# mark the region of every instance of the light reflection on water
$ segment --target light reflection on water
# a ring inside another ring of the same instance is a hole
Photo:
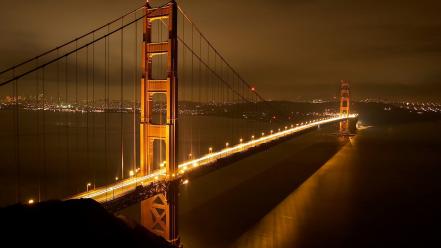
[[[308,226],[308,222],[313,221],[318,218],[310,216],[317,214],[317,210],[330,204],[334,201],[339,201],[339,210],[333,214],[341,216],[349,212],[350,203],[341,199],[334,199],[322,191],[339,191],[349,195],[353,177],[347,172],[345,167],[349,166],[354,148],[352,144],[356,138],[350,137],[351,142],[347,144],[297,189],[267,214],[254,226],[243,234],[232,246],[237,247],[297,247],[302,239],[302,228]],[[313,206],[321,201],[321,207]],[[322,216],[325,218],[334,218],[337,216]],[[336,225],[345,223],[335,223]]]
[[[191,179],[189,184],[181,188],[180,195],[180,230],[184,246],[191,247],[226,247],[230,245],[245,232],[282,201],[288,195],[294,191],[334,155],[347,141],[341,140],[335,135],[339,125],[335,125],[295,137],[270,149],[241,160],[235,163],[199,178]],[[281,226],[272,225],[267,228],[276,228],[272,233],[276,234]]]
[[[361,130],[340,149],[335,149],[339,139],[319,131],[285,142],[260,155],[256,155],[230,167],[225,168],[190,182],[181,192],[182,208],[180,231],[185,247],[354,247],[429,247],[434,242],[439,242],[439,224],[441,220],[438,213],[441,208],[441,186],[439,182],[441,173],[441,122],[416,122],[393,125],[382,125]],[[240,182],[230,183],[247,174],[245,168],[253,168],[256,173]],[[272,161],[268,159],[275,154],[284,155],[283,159]]]
[[[231,247],[394,247],[424,247],[439,240],[438,226],[441,220],[438,213],[441,206],[439,178],[441,174],[441,159],[439,155],[441,151],[441,122],[419,122],[375,127],[359,130],[357,136],[351,138],[347,144],[299,187],[266,214],[254,225],[243,233],[232,243]]]

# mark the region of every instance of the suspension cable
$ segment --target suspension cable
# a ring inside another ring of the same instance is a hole
[[[18,75],[16,75],[12,78],[0,83],[0,86],[2,86],[10,83],[17,79],[21,78],[33,72],[57,61],[78,51],[79,50],[81,50],[90,45],[108,37],[113,34],[119,31],[123,28],[125,28],[136,22],[140,20],[146,16],[146,14],[145,14],[140,17],[125,24],[124,26],[111,31],[108,29],[107,33],[98,38],[94,39],[92,42],[88,42],[82,45],[71,51],[67,52],[59,57],[50,60],[45,63],[42,63],[38,66],[29,70]],[[164,4],[164,5],[154,9],[149,13],[156,13],[154,12],[161,10],[159,9],[167,4]],[[71,44],[78,41],[78,39],[76,39],[72,41],[68,44]],[[28,62],[38,59],[40,57],[37,57],[32,59]],[[107,25],[102,26],[105,27],[107,26],[115,22],[112,22]],[[120,20],[120,18],[119,17],[116,21]],[[6,70],[10,72],[11,69]],[[52,50],[56,50],[56,47],[55,49]],[[96,30],[97,31],[100,29]],[[57,47],[60,48],[62,47]]]
[[[67,42],[54,48],[40,54],[34,57],[17,64],[0,72],[0,75],[12,70],[13,70],[32,61],[40,58],[53,52],[61,49],[71,44],[92,34],[93,34],[109,25],[110,25],[120,20],[120,19],[130,15],[139,11],[140,10],[145,8],[145,3],[143,6],[139,7],[138,8],[127,13],[122,16],[111,21],[99,27],[92,30],[87,33]]]

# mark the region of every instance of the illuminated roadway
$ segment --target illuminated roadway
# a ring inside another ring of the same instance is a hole
[[[148,175],[142,176],[135,176],[128,179],[122,180],[110,185],[85,192],[74,196],[68,199],[91,198],[101,203],[121,197],[135,190],[138,185],[147,185],[156,182],[164,181],[170,178],[172,179],[178,176],[183,176],[188,172],[204,165],[209,165],[222,158],[226,158],[234,154],[239,153],[266,143],[268,143],[287,136],[325,124],[342,121],[346,119],[346,117],[335,116],[335,117],[320,119],[295,125],[287,126],[282,130],[275,132],[270,131],[270,134],[259,137],[255,137],[248,141],[244,141],[234,146],[228,147],[219,151],[214,151],[199,158],[182,163],[178,165],[178,175],[166,175],[166,171],[165,168],[160,169]],[[350,115],[347,119],[352,119],[357,117],[357,115]]]

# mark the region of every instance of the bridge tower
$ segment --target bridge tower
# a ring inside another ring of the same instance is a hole
[[[350,105],[350,94],[349,81],[347,80],[341,80],[340,85],[340,117],[344,117],[347,118],[349,117]],[[345,134],[349,132],[349,124],[347,119],[345,120],[340,122],[340,132],[341,134]]]
[[[147,0],[145,11],[142,57],[141,103],[140,146],[140,173],[145,176],[165,167],[166,175],[174,175],[177,170],[176,156],[177,152],[177,115],[178,85],[177,70],[178,65],[177,54],[177,3],[173,1],[166,5],[158,8],[152,8]],[[174,243],[178,242],[177,220],[176,216],[177,210],[177,184],[172,182],[167,193],[157,195],[141,202],[141,224],[153,232]],[[168,27],[168,39],[158,40],[152,40],[152,26],[154,22],[166,23]],[[166,118],[165,123],[154,119],[153,106],[159,95],[166,104]],[[165,56],[167,61],[166,68],[167,73],[166,78],[154,78],[153,72],[154,66],[161,66],[154,62],[158,56]],[[165,149],[165,158],[162,152]]]
[[[350,96],[349,81],[347,80],[341,80],[340,89],[340,116],[343,117],[349,117],[350,105]]]

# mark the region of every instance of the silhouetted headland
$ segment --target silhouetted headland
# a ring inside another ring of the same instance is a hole
[[[14,244],[15,247],[35,246],[44,247],[62,247],[67,246],[94,247],[114,247],[119,244],[125,247],[173,247],[162,238],[153,234],[140,225],[122,216],[116,216],[106,211],[98,202],[88,199],[80,200],[56,201],[43,202],[31,205],[16,204],[5,208],[0,208],[0,216],[2,220],[1,227],[1,234],[2,244]]]

